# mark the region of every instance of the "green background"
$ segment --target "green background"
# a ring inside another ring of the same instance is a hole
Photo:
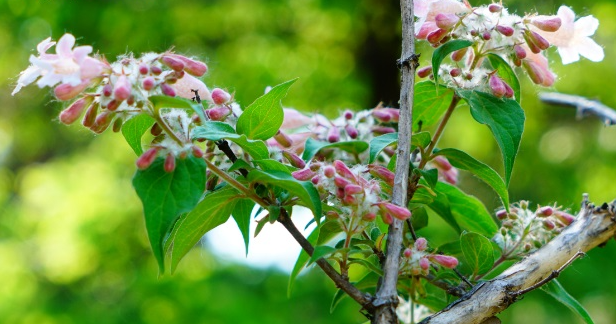
[[[66,127],[56,120],[63,104],[54,101],[49,92],[31,85],[12,98],[10,94],[21,70],[25,69],[37,43],[50,35],[56,40],[66,32],[74,33],[80,44],[90,44],[111,60],[126,52],[163,51],[175,45],[175,51],[201,57],[210,65],[205,84],[229,89],[244,107],[263,92],[264,87],[299,77],[284,103],[302,110],[336,116],[343,108],[360,109],[374,107],[381,101],[394,106],[398,95],[398,72],[395,65],[400,43],[398,3],[394,1],[364,0],[301,0],[273,1],[241,0],[207,1],[133,0],[0,0],[0,235],[0,322],[10,323],[361,323],[358,307],[347,300],[330,316],[329,303],[335,289],[318,270],[300,278],[291,299],[286,299],[286,273],[258,270],[218,260],[206,250],[190,253],[173,277],[158,278],[154,259],[149,249],[139,202],[130,185],[135,157],[120,135],[109,133],[97,136],[77,126]],[[542,204],[557,202],[576,211],[585,191],[596,204],[616,198],[616,127],[608,128],[595,119],[576,121],[573,109],[544,106],[537,99],[538,89],[522,76],[524,108],[528,118],[510,189],[512,201],[523,199]],[[565,67],[552,49],[549,56],[558,78],[553,90],[597,99],[616,107],[616,95],[612,81],[616,66],[613,59],[616,29],[616,2],[569,0],[568,4],[581,16],[592,14],[601,21],[595,40],[605,48],[606,59],[598,64],[585,60]],[[597,323],[616,323],[616,252],[615,241],[593,251],[565,271],[559,280],[589,311]],[[474,123],[465,107],[455,113],[439,146],[460,148],[502,172],[499,150],[486,127]],[[532,292],[501,315],[505,323],[581,323],[574,314],[541,292]],[[460,175],[463,189],[480,197],[491,210],[498,207],[498,198],[485,186],[468,174]],[[515,12],[556,13],[560,2],[527,0],[505,3]],[[433,216],[428,234],[436,245],[452,240],[453,232]],[[425,65],[432,52],[428,46],[419,47]]]

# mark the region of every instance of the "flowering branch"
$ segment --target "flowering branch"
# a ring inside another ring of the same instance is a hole
[[[580,96],[557,93],[549,93],[545,92],[539,94],[539,99],[548,104],[575,107],[577,117],[581,118],[589,116],[595,116],[601,119],[608,126],[616,124],[616,111],[613,109],[597,101],[588,99]]]
[[[529,291],[531,287],[537,288],[537,283],[554,276],[554,271],[562,271],[562,267],[567,264],[578,255],[604,243],[616,234],[616,201],[596,207],[585,200],[584,205],[575,222],[550,242],[526,258],[512,266],[496,278],[479,284],[471,291],[441,311],[425,319],[421,323],[425,324],[446,323],[479,323],[506,309],[517,300],[520,295]]]

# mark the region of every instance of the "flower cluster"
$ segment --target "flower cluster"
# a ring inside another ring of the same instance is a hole
[[[458,260],[454,257],[445,255],[430,253],[428,250],[428,241],[424,238],[418,238],[413,245],[407,248],[403,252],[403,256],[400,260],[400,265],[399,269],[400,275],[416,276],[428,274],[431,266],[435,266],[434,263],[438,264],[444,267],[451,269],[455,268],[458,264]]]
[[[502,221],[500,231],[492,239],[501,249],[504,256],[510,256],[517,257],[525,255],[534,251],[544,245],[561,232],[566,227],[575,221],[575,217],[560,208],[549,206],[538,207],[535,211],[530,210],[528,201],[522,201],[512,206],[509,213],[503,209],[496,212],[496,217]]]
[[[381,179],[391,185],[394,177],[392,172],[381,166],[371,166],[367,169],[361,165],[351,169],[343,161],[337,160],[331,164],[320,162],[314,162],[305,168],[291,173],[296,179],[304,181],[312,181],[320,194],[322,201],[331,208],[326,213],[327,218],[337,220],[344,232],[351,235],[360,233],[380,215],[384,223],[391,224],[394,218],[405,220],[411,217],[411,212],[406,208],[395,205],[387,201],[389,197],[382,189],[381,185],[377,179]],[[373,174],[375,178],[368,176]]]
[[[544,86],[552,86],[556,76],[548,69],[548,61],[543,52],[552,45],[556,46],[564,64],[579,60],[579,54],[593,61],[600,61],[604,58],[603,49],[588,37],[594,34],[598,26],[598,20],[590,15],[575,21],[575,15],[570,8],[563,6],[558,10],[558,15],[546,16],[533,14],[522,17],[510,13],[501,4],[491,4],[486,6],[472,7],[466,1],[450,0],[417,0],[415,4],[415,14],[418,18],[416,25],[417,37],[428,41],[432,46],[436,47],[456,39],[472,41],[472,45],[453,52],[451,56],[454,65],[442,65],[439,71],[439,77],[446,82],[460,88],[477,89],[485,88],[498,97],[513,97],[514,93],[510,85],[498,76],[496,68],[482,62],[489,53],[498,55],[510,64],[523,68],[534,83]],[[431,75],[432,67],[424,67],[417,72],[421,78]]]

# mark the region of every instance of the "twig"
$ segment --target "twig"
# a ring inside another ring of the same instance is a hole
[[[415,72],[418,65],[418,56],[415,52],[414,17],[413,0],[400,0],[402,23],[402,49],[401,58],[398,62],[402,72],[400,98],[400,114],[397,156],[395,178],[392,196],[392,202],[397,205],[406,207],[410,158],[410,145],[412,130],[412,109],[413,105]],[[395,311],[398,301],[397,286],[399,267],[399,262],[402,245],[404,225],[402,221],[395,218],[389,228],[388,233],[386,259],[383,268],[384,274],[382,284],[377,291],[373,305],[377,308],[372,323],[398,323]]]
[[[613,109],[597,101],[588,99],[584,97],[559,93],[540,93],[539,96],[540,100],[546,103],[551,104],[565,106],[570,106],[577,109],[577,113],[576,114],[579,119],[589,116],[595,116],[602,120],[607,126],[610,126],[616,124],[616,110]]]
[[[579,251],[558,269],[550,273],[547,277],[535,284],[525,289],[520,290],[512,294],[517,297],[527,293],[540,287],[552,280],[558,277],[562,271],[566,268],[574,261],[578,258],[585,256],[584,252]]]

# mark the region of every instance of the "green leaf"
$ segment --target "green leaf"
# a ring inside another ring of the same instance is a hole
[[[232,212],[233,219],[234,219],[241,233],[245,243],[246,256],[248,252],[250,237],[250,224],[251,214],[255,204],[252,200],[248,199],[238,199]]]
[[[424,127],[436,124],[447,109],[452,101],[454,95],[454,91],[442,85],[435,86],[435,82],[428,81],[418,82],[415,86],[414,104],[412,113],[413,117],[413,131],[419,131],[419,122]]]
[[[555,279],[540,287],[542,290],[566,306],[581,317],[587,324],[594,324],[593,320],[588,313],[580,303],[568,293],[560,283]]]
[[[287,292],[287,296],[290,297],[293,285],[296,278],[306,265],[310,257],[306,251],[302,249],[299,254],[293,269],[292,270],[289,279]],[[320,228],[321,225],[317,225],[317,227],[308,235],[307,240],[314,246],[318,239],[319,238]]]
[[[307,266],[308,266],[314,262],[321,258],[324,258],[336,252],[338,249],[335,248],[330,246],[324,245],[326,246],[315,246],[313,254],[309,260]]]
[[[171,256],[171,272],[174,272],[179,262],[202,237],[211,230],[227,221],[235,207],[239,193],[235,188],[228,185],[213,192],[209,192],[197,206],[182,219],[178,229],[173,238],[173,244]]]
[[[136,154],[138,157],[143,153],[143,149],[141,144],[141,140],[143,135],[147,130],[151,128],[155,121],[152,117],[144,114],[139,114],[129,119],[123,124],[122,129],[122,133],[127,142]]]
[[[204,159],[191,158],[176,160],[176,169],[172,172],[165,172],[163,167],[164,159],[158,158],[147,170],[138,170],[133,178],[133,186],[143,205],[146,225],[149,239],[153,252],[158,262],[160,272],[164,274],[164,263],[163,240],[170,230],[180,214],[190,212],[198,203],[205,189],[205,177],[206,167]]]
[[[242,159],[238,159],[229,167],[228,171],[229,173],[241,169],[246,169],[247,171],[253,169],[253,168],[249,163]]]
[[[373,138],[370,142],[369,147],[369,159],[368,163],[373,163],[377,157],[380,152],[386,147],[395,143],[397,143],[398,139],[398,133],[390,133],[382,135]]]
[[[459,90],[459,95],[469,104],[473,118],[481,124],[485,124],[489,127],[500,147],[503,158],[505,169],[505,182],[508,187],[510,180],[514,162],[518,151],[524,127],[524,123],[525,119],[524,112],[520,106],[515,100],[509,99],[500,99],[490,94],[482,92],[466,90]]]
[[[289,88],[297,79],[293,79],[273,87],[269,92],[258,98],[244,110],[242,114],[239,118],[236,126],[238,134],[242,134],[246,135],[248,139],[259,140],[267,140],[276,134],[282,124],[284,116],[283,110],[281,105],[281,101],[286,95]]]
[[[455,51],[472,45],[474,43],[467,40],[453,40],[446,43],[435,50],[432,57],[432,66],[435,83],[439,84],[438,83],[438,73],[441,64],[444,59],[451,53]]]
[[[473,275],[483,274],[489,271],[492,267],[494,263],[494,253],[489,239],[480,234],[471,232],[470,233],[466,232],[461,235],[460,242],[461,249],[468,265],[472,270]]]
[[[374,272],[382,276],[383,272],[380,267],[373,262],[372,263],[369,259],[353,258],[349,258],[349,264],[357,264],[361,265],[369,270]]]
[[[317,239],[316,245],[322,245],[328,243],[333,237],[342,232],[342,229],[340,225],[337,220],[330,220],[332,221],[327,221],[323,223],[320,227],[318,241]]]
[[[272,185],[286,190],[294,196],[299,197],[302,203],[312,211],[316,221],[318,222],[322,214],[320,197],[313,184],[309,181],[301,181],[297,180],[287,173],[279,171],[264,171],[255,169],[249,172],[248,177],[248,181]]]
[[[269,151],[266,144],[262,141],[258,140],[250,140],[244,135],[240,135],[236,134],[232,127],[226,123],[218,122],[206,122],[201,126],[195,127],[192,131],[191,138],[196,139],[205,139],[213,141],[217,141],[223,139],[227,139],[233,142],[239,146],[255,160],[269,159]]]
[[[436,184],[438,181],[438,170],[436,169],[424,170],[416,169],[414,170],[418,170],[418,171],[425,180],[429,186],[431,188],[435,188]]]
[[[431,142],[431,136],[429,132],[425,131],[421,132],[419,132],[412,135],[411,144],[418,147],[422,148],[426,148]]]
[[[280,171],[289,174],[291,174],[291,172],[287,166],[275,160],[271,159],[267,159],[263,160],[257,160],[253,161],[254,164],[258,166],[263,170],[268,171]]]
[[[487,165],[475,159],[463,151],[451,148],[448,148],[437,151],[434,155],[440,155],[446,157],[453,166],[460,169],[469,171],[487,184],[498,194],[502,201],[503,205],[508,211],[509,205],[509,198],[507,188],[501,177],[491,168]]]
[[[412,212],[411,223],[413,227],[414,230],[419,230],[427,226],[429,218],[426,209],[423,207],[419,206],[419,207],[414,208],[410,211]]]
[[[491,237],[497,232],[498,228],[490,214],[486,211],[485,207],[477,198],[466,194],[456,187],[446,183],[438,182],[435,189],[438,195],[435,201],[441,201],[441,196],[445,196],[449,206],[449,212],[462,229],[473,232],[479,233],[487,237]],[[429,207],[434,209],[432,203]],[[444,205],[440,208],[446,208]]]
[[[494,70],[497,70],[497,75],[504,81],[512,88],[514,92],[515,100],[519,103],[521,103],[521,95],[520,84],[518,79],[510,64],[505,61],[502,57],[498,55],[493,53],[489,53],[487,57]]]
[[[339,303],[346,295],[346,293],[340,289],[337,289],[332,300],[330,307],[330,313],[334,313],[333,312]]]
[[[337,149],[345,151],[353,155],[357,155],[363,152],[369,148],[369,144],[363,141],[351,141],[331,143],[327,142],[318,141],[311,138],[308,138],[305,145],[304,151],[301,158],[305,161],[311,160],[317,153],[323,149]]]
[[[158,110],[162,108],[172,108],[189,109],[193,109],[193,103],[191,100],[181,97],[172,97],[164,95],[158,95],[154,96],[147,97],[152,104],[155,109]]]

